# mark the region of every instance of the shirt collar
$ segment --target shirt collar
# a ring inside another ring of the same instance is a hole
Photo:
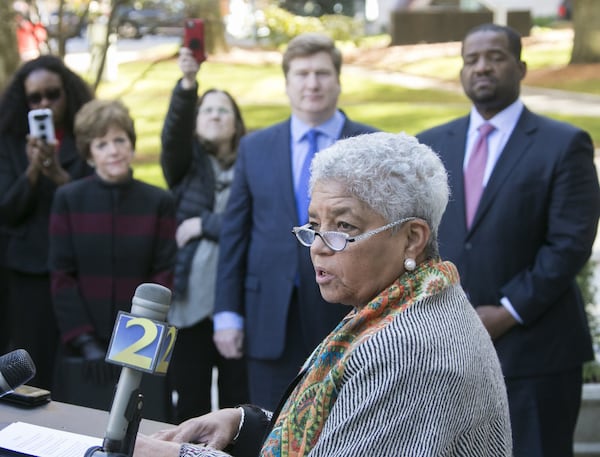
[[[473,106],[471,109],[470,116],[469,130],[468,134],[469,136],[477,134],[477,130],[483,123],[490,122],[498,131],[511,132],[516,124],[521,115],[524,106],[521,100],[517,98],[517,100],[490,119],[486,121]]]
[[[297,117],[293,115],[291,117],[291,134],[293,143],[299,143],[310,129],[317,129],[319,133],[328,137],[334,141],[339,138],[345,121],[345,116],[338,110],[336,110],[333,116],[323,123],[317,126],[311,126],[303,122]]]

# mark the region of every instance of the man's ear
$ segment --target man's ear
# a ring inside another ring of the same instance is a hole
[[[520,61],[519,64],[520,64],[521,72],[521,79],[522,81],[525,77],[527,73],[527,63],[524,61]]]

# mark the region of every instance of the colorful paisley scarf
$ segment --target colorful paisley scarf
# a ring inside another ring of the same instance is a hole
[[[352,349],[387,325],[399,314],[416,302],[440,292],[451,285],[459,284],[459,275],[453,263],[433,259],[421,264],[412,272],[407,272],[365,306],[350,312],[315,350],[304,365],[306,372],[303,378],[289,396],[264,444],[260,456],[265,457],[296,457],[308,455],[318,440],[325,423],[336,400],[342,380],[347,358],[351,356]]]

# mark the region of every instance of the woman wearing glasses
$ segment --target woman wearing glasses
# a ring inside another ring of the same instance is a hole
[[[179,331],[168,374],[173,389],[177,394],[174,419],[176,423],[211,411],[211,393],[213,366],[218,368],[218,396],[220,407],[233,406],[248,401],[245,360],[239,359],[226,359],[219,354],[213,342],[212,312],[214,307],[219,234],[222,215],[229,197],[230,185],[233,179],[233,168],[240,139],[245,133],[245,126],[239,109],[232,96],[223,90],[209,89],[199,98],[196,78],[200,67],[189,49],[181,48],[178,62],[182,76],[174,88],[162,133],[161,163],[166,181],[176,198],[177,206],[177,223],[176,240],[179,248],[176,261],[173,298],[168,317],[170,322],[178,327]]]
[[[447,174],[439,158],[428,148],[405,134],[374,133],[344,140],[317,154],[311,166],[311,199],[308,225],[293,230],[300,243],[309,247],[317,282],[325,300],[349,305],[349,313],[313,352],[273,416],[254,406],[226,409],[200,417],[152,437],[138,437],[135,457],[226,455],[214,449],[224,449],[236,456],[356,456],[371,455],[381,457],[416,456],[511,456],[511,439],[507,400],[500,366],[491,340],[461,288],[455,266],[439,258],[436,238],[437,228],[448,200]]]
[[[9,323],[12,347],[24,348],[30,353],[38,371],[30,384],[50,389],[57,341],[57,330],[52,308],[48,267],[48,222],[52,200],[55,190],[66,183],[91,173],[93,169],[78,155],[73,135],[73,125],[75,114],[83,104],[94,97],[86,82],[65,66],[62,60],[54,56],[44,55],[21,66],[8,84],[0,100],[0,265],[8,271],[8,295],[4,289],[1,296],[9,296],[10,319],[0,319],[1,323]],[[28,111],[40,108],[48,108],[52,111],[56,141],[48,142],[28,135]]]

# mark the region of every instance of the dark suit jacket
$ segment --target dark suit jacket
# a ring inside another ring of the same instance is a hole
[[[531,113],[525,108],[495,167],[483,194],[471,230],[466,229],[463,181],[463,161],[469,118],[464,117],[417,135],[420,141],[431,146],[441,157],[448,171],[452,195],[439,229],[440,252],[443,258],[453,261],[459,269],[462,283],[474,306],[489,304],[499,305],[503,295],[508,298],[523,322],[495,341],[505,376],[512,377],[551,373],[574,368],[594,356],[582,298],[575,280],[577,274],[590,256],[600,212],[600,196],[597,176],[593,160],[594,149],[589,134],[570,125]]]
[[[291,232],[292,227],[298,225],[291,164],[291,143],[290,124],[289,120],[250,134],[242,139],[235,168],[235,175],[227,208],[222,221],[216,295],[215,312],[232,311],[245,316],[245,334],[246,352],[250,357],[262,359],[275,359],[281,356],[284,347],[288,312],[297,274],[299,274],[300,284],[298,289],[303,335],[312,349],[327,335],[349,310],[346,306],[328,303],[323,300],[317,286],[308,248],[301,246]],[[346,120],[342,132],[342,138],[375,131],[372,127]]]

